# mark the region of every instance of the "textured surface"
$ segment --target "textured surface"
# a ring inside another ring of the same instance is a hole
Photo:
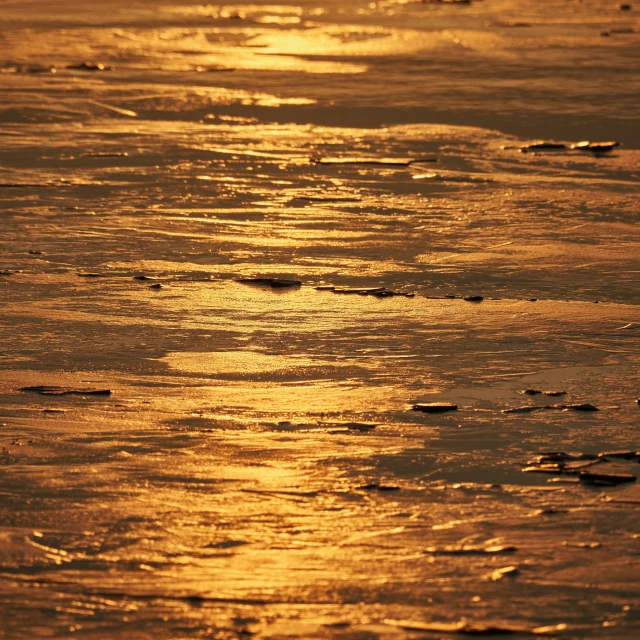
[[[635,485],[590,486],[571,474],[524,473],[540,452],[637,451],[640,345],[638,207],[640,13],[608,2],[348,3],[316,2],[215,6],[179,2],[3,2],[0,72],[0,638],[364,638],[455,637],[456,623],[525,628],[566,624],[562,637],[624,639],[638,636],[638,490]],[[625,144],[602,156],[578,151],[519,153],[519,147],[541,140],[566,143],[619,140]],[[589,471],[638,474],[638,458],[609,458]],[[112,390],[110,395],[46,395],[24,387]],[[236,281],[242,277],[299,280],[303,286],[277,288]],[[415,403],[450,403],[459,408],[439,415],[411,410]],[[600,410],[587,412],[557,408],[586,402]],[[351,158],[369,162],[322,164],[319,158]],[[375,295],[377,287],[415,297]],[[537,405],[556,409],[503,413]]]

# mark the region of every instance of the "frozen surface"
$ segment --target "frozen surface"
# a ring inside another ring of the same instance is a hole
[[[599,1],[429,3],[401,1],[224,4],[6,0],[0,3],[0,453],[0,638],[336,638],[352,640],[456,637],[465,630],[491,637],[520,629],[570,638],[626,639],[640,636],[638,560],[640,492],[634,483],[593,487],[572,474],[523,472],[541,452],[596,453],[638,450],[640,334],[638,208],[640,161],[640,8]],[[593,473],[639,474],[638,457],[630,454],[587,467]],[[569,149],[581,140],[624,143],[602,154]],[[237,282],[240,277],[297,280],[301,285],[276,288]],[[414,403],[453,403],[458,410],[435,414],[411,410]],[[520,152],[519,148],[543,140],[566,144],[565,150]],[[380,288],[409,295],[342,291]],[[587,402],[599,411],[565,408]]]

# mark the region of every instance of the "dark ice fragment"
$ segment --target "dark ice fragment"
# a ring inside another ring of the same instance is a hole
[[[333,292],[339,294],[352,295],[367,295],[385,291],[385,287],[378,287],[374,288],[334,288]]]
[[[595,153],[609,153],[616,147],[620,146],[620,142],[616,141],[596,142],[582,141],[571,145],[571,149],[579,151],[583,151]]]
[[[371,483],[357,487],[360,490],[368,490],[389,491],[393,491],[400,490],[400,487],[395,485],[386,485],[375,483]]]
[[[458,405],[450,403],[417,403],[412,406],[412,410],[421,412],[434,414],[441,413],[458,410]]]
[[[78,277],[93,278],[105,277],[104,274],[93,272],[83,272],[81,273],[77,273]]]
[[[398,296],[410,298],[416,297],[414,292],[397,291],[388,289],[386,287],[364,288],[341,288],[327,285],[315,287],[316,290],[322,290],[331,291],[336,294],[351,295],[371,296],[380,298],[384,298]]]
[[[598,411],[600,410],[593,405],[588,403],[584,403],[582,404],[563,404],[549,405],[527,406],[512,408],[503,410],[502,413],[508,414],[515,413],[527,413],[542,410],[570,410],[587,412]]]
[[[561,396],[567,393],[564,391],[546,391],[535,389],[526,389],[521,392],[524,395],[532,395],[530,396],[539,395],[544,395],[552,397],[556,397]]]
[[[302,285],[301,281],[295,280],[272,278],[240,278],[235,281],[245,284],[264,286],[269,286],[273,288],[298,288]]]
[[[156,283],[149,286],[150,289],[156,289],[154,290],[162,289],[162,285],[160,283]]]
[[[522,469],[523,472],[532,473],[540,473],[559,474],[563,473],[564,469],[564,465],[560,463],[537,463],[532,466],[526,467]]]
[[[372,296],[381,298],[399,296],[404,297],[411,298],[415,297],[415,293],[411,292],[396,291],[390,290],[384,289],[386,290],[372,292],[368,295],[374,295]]]
[[[581,471],[579,475],[579,480],[584,483],[602,486],[611,486],[636,481],[636,476],[629,474],[599,473],[595,473],[587,471]]]
[[[369,432],[375,429],[378,426],[374,423],[366,423],[352,422],[348,422],[343,425],[348,429],[363,432]]]
[[[548,507],[546,508],[538,509],[533,513],[536,515],[555,515],[561,513],[566,513],[569,511],[566,509],[558,509],[554,507]]]
[[[539,454],[539,461],[564,461],[587,460],[596,460],[599,456],[595,454],[577,453],[579,454],[567,453],[560,451],[544,451]]]
[[[591,404],[587,403],[580,404],[558,405],[554,406],[561,409],[590,412],[595,411],[600,411],[597,407]]]
[[[562,151],[567,150],[568,147],[563,143],[543,142],[539,142],[528,145],[523,146],[519,148],[520,152],[524,153],[532,151]]]
[[[464,301],[471,302],[482,302],[484,299],[484,297],[480,295],[473,295],[471,296],[467,296],[463,298]]]
[[[75,389],[77,388],[42,385],[37,386],[29,386],[18,389],[21,391],[30,392],[35,392],[41,395],[111,395],[112,391],[108,389],[82,388]]]
[[[599,454],[599,457],[604,458],[611,458],[629,460],[633,460],[640,459],[640,452],[631,450],[629,451],[617,451],[603,452]]]
[[[546,458],[539,461],[534,461],[532,465],[523,469],[524,472],[535,473],[547,473],[575,475],[585,468],[589,467],[604,461],[603,459],[589,460],[585,461],[561,462],[548,462]]]
[[[507,414],[511,414],[528,413],[536,411],[545,408],[541,406],[523,406],[521,407],[511,408],[503,410],[502,413]]]
[[[225,540],[217,543],[211,542],[204,546],[207,548],[226,549],[244,545],[249,544],[245,541],[241,540],[228,539],[230,540]]]
[[[574,455],[559,451],[544,451],[540,452],[540,456],[551,457],[556,457],[563,460],[572,459]]]

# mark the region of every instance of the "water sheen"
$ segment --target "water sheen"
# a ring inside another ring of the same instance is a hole
[[[462,632],[627,640],[638,635],[638,490],[633,482],[613,486],[580,482],[577,473],[538,473],[540,452],[571,452],[574,467],[603,452],[630,451],[584,468],[593,473],[638,475],[639,251],[638,238],[640,8],[597,0],[435,2],[335,0],[202,4],[186,1],[4,1],[0,59],[0,638],[329,638],[352,639],[455,638]],[[570,149],[579,141],[622,142],[607,153]],[[454,404],[458,410],[434,413],[412,410],[416,403]],[[565,144],[557,151],[522,148],[542,141]],[[587,402],[599,411],[571,409]]]

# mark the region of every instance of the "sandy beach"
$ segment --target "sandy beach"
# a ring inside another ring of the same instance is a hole
[[[509,636],[627,640],[639,636],[639,385],[640,6],[594,0],[432,2],[303,0],[235,5],[170,1],[2,0],[0,15],[0,638],[162,639],[231,638],[378,640]]]

